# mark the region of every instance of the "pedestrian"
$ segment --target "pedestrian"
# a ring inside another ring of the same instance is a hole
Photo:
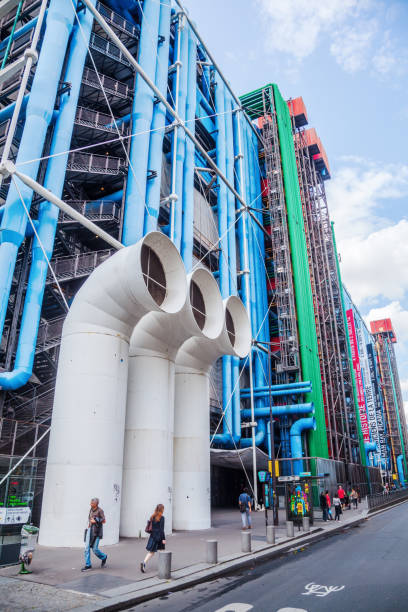
[[[341,500],[336,493],[336,496],[333,497],[333,502],[335,510],[335,519],[333,520],[340,520],[340,516],[342,512],[342,509]]]
[[[352,488],[351,495],[351,499],[353,503],[355,509],[357,509],[358,505],[358,494],[354,488]]]
[[[146,549],[148,551],[143,562],[141,562],[140,567],[142,573],[145,573],[146,569],[146,565],[148,562],[154,555],[157,550],[164,550],[166,542],[164,528],[165,520],[163,515],[164,511],[164,504],[158,504],[155,509],[148,522],[146,528],[146,532],[150,534]]]
[[[351,510],[351,490],[350,486],[347,486],[346,493],[346,505],[347,509]]]
[[[85,565],[80,571],[86,571],[92,569],[90,552],[92,548],[94,554],[101,560],[101,568],[105,567],[107,559],[107,555],[99,550],[99,543],[103,536],[103,526],[106,522],[104,511],[99,506],[99,498],[92,498],[90,504],[90,509],[88,517],[88,526],[85,532]]]
[[[345,500],[346,496],[344,489],[343,489],[341,484],[340,484],[337,491],[337,496],[340,500],[341,502],[341,506],[344,507],[346,499]]]
[[[328,519],[333,520],[333,518],[331,508],[331,501],[330,497],[329,492],[330,491],[326,490],[327,509],[327,511]]]
[[[326,495],[322,489],[320,496],[320,507],[322,510],[322,517],[323,521],[327,521],[327,515],[328,517],[327,510],[327,500]]]
[[[251,514],[252,510],[252,506],[251,499],[248,493],[248,489],[243,487],[243,492],[239,495],[238,503],[239,509],[241,513],[242,527],[243,530],[252,528]]]

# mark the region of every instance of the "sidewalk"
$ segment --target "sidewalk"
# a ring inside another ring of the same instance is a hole
[[[106,569],[100,569],[100,561],[93,556],[93,570],[86,573],[79,572],[84,563],[83,549],[37,547],[32,565],[33,575],[18,576],[18,566],[0,569],[0,597],[3,604],[2,610],[61,611],[78,609],[89,610],[120,609],[120,601],[129,600],[129,605],[168,589],[170,581],[157,579],[157,555],[150,563],[145,574],[140,573],[140,562],[145,556],[146,539],[124,538],[119,544],[101,548],[109,555]],[[331,532],[363,521],[368,511],[360,505],[359,510],[346,510],[341,517],[340,522],[330,521],[324,523],[321,519],[321,511],[317,510],[315,514],[315,523],[309,535],[295,529],[295,537],[287,539],[286,533],[285,512],[280,510],[280,525],[276,530],[276,546],[266,545],[264,512],[253,513],[252,553],[241,553],[241,530],[240,515],[237,510],[214,510],[212,517],[213,527],[208,530],[189,532],[175,532],[167,538],[166,549],[172,551],[172,572],[171,589],[181,588],[235,569],[258,558],[269,558],[276,554],[281,554],[292,548],[327,536]],[[216,566],[208,565],[205,561],[207,539],[217,539],[219,562]],[[269,512],[270,523],[273,518]]]

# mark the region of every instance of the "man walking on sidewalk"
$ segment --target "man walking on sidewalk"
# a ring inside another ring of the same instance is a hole
[[[84,571],[92,569],[90,551],[92,549],[94,553],[101,561],[101,568],[105,567],[107,559],[107,555],[99,550],[99,543],[103,536],[103,526],[106,522],[104,511],[99,506],[99,498],[92,498],[90,505],[90,509],[88,517],[88,527],[85,534],[85,565],[80,571]]]
[[[242,527],[244,529],[251,529],[252,526],[251,521],[251,499],[248,493],[248,489],[244,488],[242,493],[240,494],[238,502],[240,513],[241,511]]]
[[[322,510],[322,515],[323,521],[327,521],[328,515],[328,510],[326,494],[322,491],[321,490],[320,499],[320,507]]]

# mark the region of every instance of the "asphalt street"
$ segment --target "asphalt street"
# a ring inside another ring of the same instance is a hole
[[[168,612],[274,612],[387,612],[408,612],[408,502],[365,521],[361,526],[349,529],[312,546],[291,552],[286,556],[220,579],[150,601],[128,609],[136,612],[152,612],[164,610]]]

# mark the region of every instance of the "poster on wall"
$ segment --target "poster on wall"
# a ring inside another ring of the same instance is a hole
[[[385,432],[384,419],[381,402],[380,390],[376,373],[375,360],[373,345],[370,342],[367,346],[367,351],[370,375],[373,389],[374,389],[375,401],[376,416],[379,439],[380,456],[385,462],[386,466],[388,457],[386,437]]]
[[[358,406],[362,431],[364,442],[370,442],[370,437],[368,421],[366,409],[363,383],[362,378],[361,367],[359,357],[357,341],[355,328],[354,317],[352,309],[346,311],[348,331],[350,341],[352,357],[352,361],[356,382]]]
[[[12,507],[6,508],[2,507],[4,508],[0,508],[0,525],[7,525],[24,524],[28,522],[30,517],[31,511],[29,507]]]

